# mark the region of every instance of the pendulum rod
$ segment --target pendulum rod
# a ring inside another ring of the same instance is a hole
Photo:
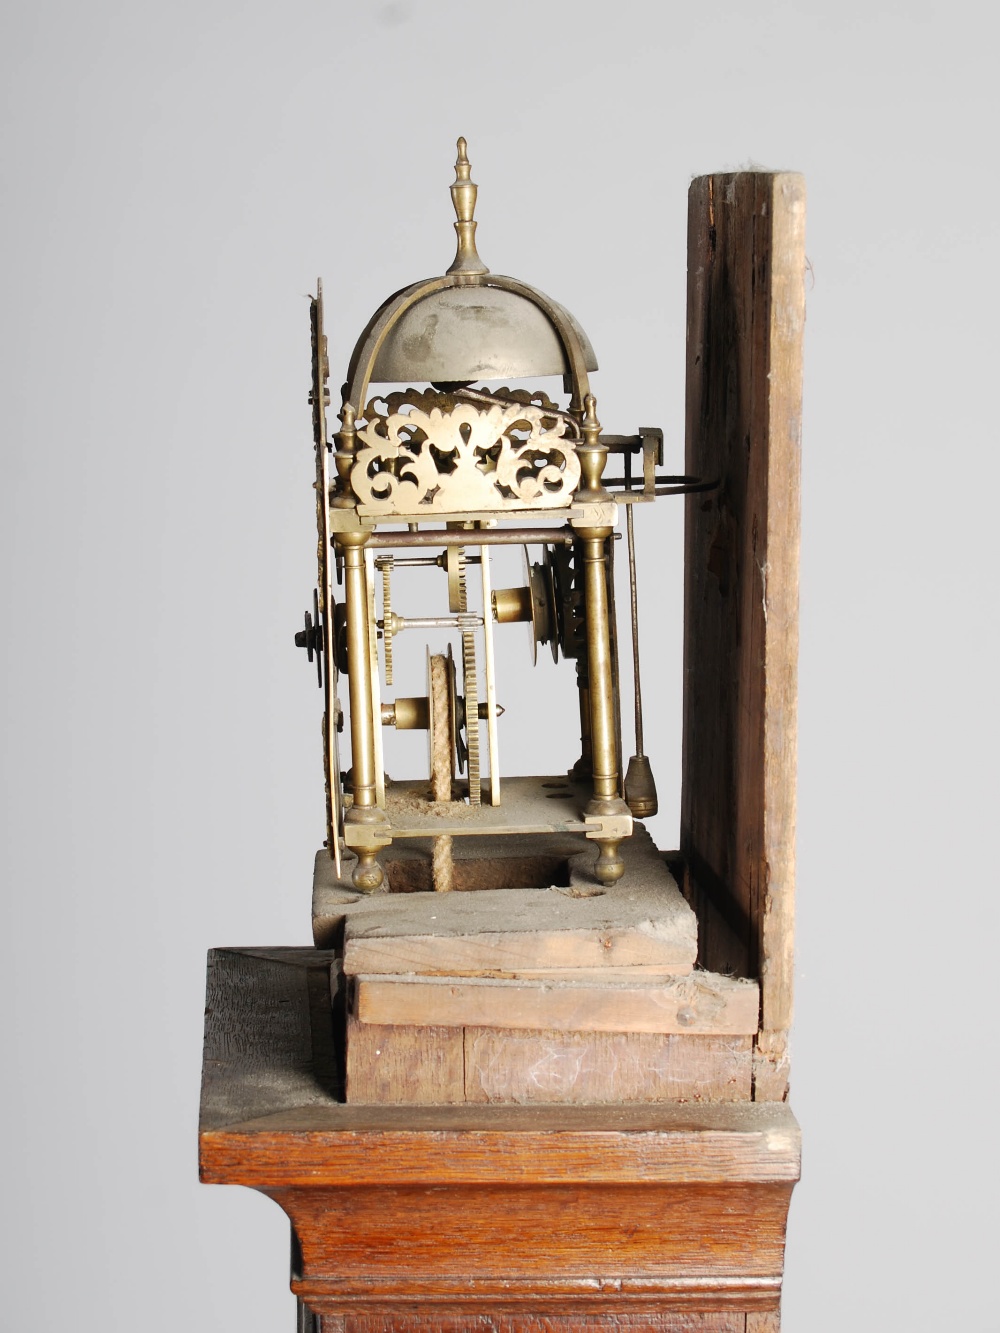
[[[626,505],[628,555],[629,567],[633,662],[635,721],[635,737],[636,755],[641,758],[644,754],[642,704],[640,676],[636,563],[633,516],[633,505]]]
[[[642,706],[640,673],[636,559],[633,520],[633,507],[630,503],[626,508],[630,587],[635,715],[635,753],[629,761],[624,782],[625,799],[635,818],[651,818],[658,810],[658,800],[655,783],[650,763],[644,752]]]

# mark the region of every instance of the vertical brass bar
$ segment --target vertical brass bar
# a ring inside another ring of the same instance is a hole
[[[483,602],[484,668],[486,691],[490,781],[489,794],[489,804],[497,807],[501,803],[497,724],[497,715],[491,579],[489,551],[481,546],[481,582]]]
[[[371,693],[370,714],[372,721],[373,749],[376,794],[375,804],[385,808],[385,790],[382,728],[380,724],[381,710],[381,692],[379,676],[375,599],[375,580],[374,553],[367,544],[363,550],[366,592],[369,676]]]
[[[614,798],[618,796],[617,746],[615,737],[611,646],[610,641],[605,542],[612,530],[608,528],[586,529],[581,544],[584,564],[589,690],[591,709],[591,737],[594,796],[601,798]]]
[[[386,813],[377,803],[376,725],[380,725],[373,710],[372,621],[364,547],[368,535],[363,532],[354,531],[338,534],[337,541],[344,553],[352,750],[353,802],[345,817],[345,841],[357,851],[358,861],[352,876],[354,886],[365,893],[380,887],[385,873],[377,860],[377,850],[391,841]]]
[[[353,776],[353,805],[356,810],[376,805],[375,743],[372,708],[372,685],[369,646],[369,602],[363,550],[364,534],[340,534],[338,541],[344,549],[345,599],[346,603]]]

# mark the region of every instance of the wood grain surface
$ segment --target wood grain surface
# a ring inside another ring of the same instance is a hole
[[[334,879],[328,856],[317,857],[314,884],[314,927],[323,939],[343,943],[345,974],[516,975],[523,971],[596,970],[643,966],[674,974],[691,972],[697,952],[697,920],[646,830],[639,826],[622,847],[627,874],[613,886],[601,886],[592,878],[593,847],[586,838],[552,835],[540,840],[540,859],[547,863],[562,855],[567,865],[567,882],[532,888],[511,887],[452,893],[410,892],[360,897]],[[495,863],[503,863],[502,851],[513,839],[482,838],[457,840],[456,866],[467,864],[461,854],[476,849],[479,859],[493,848]],[[522,862],[531,838],[515,841]]]
[[[799,1162],[798,1129],[787,1106],[744,1101],[701,1104],[530,1106],[350,1106],[337,1101],[336,1054],[330,1022],[330,958],[315,950],[218,950],[211,955],[206,1023],[206,1070],[200,1154],[203,1180],[254,1186],[279,1202],[292,1221],[297,1259],[292,1288],[326,1327],[380,1328],[475,1328],[486,1314],[512,1330],[595,1328],[634,1327],[744,1330],[747,1311],[776,1309],[779,1297],[786,1213]],[[730,1316],[735,1323],[671,1324],[665,1316],[706,1312]]]
[[[483,1103],[544,1104],[747,1101],[751,1093],[753,1043],[750,1037],[508,1030],[493,1028],[425,1028],[363,1024],[349,1017],[347,1028],[347,1101],[352,1104],[394,1105]]]
[[[525,1313],[509,1316],[494,1314],[435,1315],[433,1333],[616,1333],[702,1333],[745,1333],[748,1326],[742,1314],[720,1313],[656,1313],[596,1315],[581,1312],[577,1314],[548,1316]],[[322,1319],[318,1330],[302,1330],[301,1333],[430,1333],[430,1327],[422,1314],[395,1312],[390,1315],[331,1315]]]
[[[777,1308],[780,1289],[785,1219],[791,1186],[730,1184],[723,1186],[651,1186],[642,1181],[588,1188],[525,1185],[513,1180],[478,1186],[345,1189],[289,1188],[267,1190],[294,1221],[299,1261],[292,1289],[319,1313],[344,1313],[352,1307],[371,1313],[386,1311],[406,1300],[418,1303],[428,1316],[432,1310],[526,1309],[552,1313],[589,1301],[595,1312],[655,1310],[747,1310]]]
[[[539,1104],[695,1101],[706,1102],[750,1099],[752,1068],[752,1042],[750,1038],[652,1034],[528,1032],[497,1029],[468,1029],[465,1033],[465,1097],[468,1102]]]
[[[547,981],[523,979],[391,976],[358,976],[352,979],[352,1009],[361,1023],[463,1027],[495,1027],[587,1033],[697,1034],[740,1035],[757,1033],[760,991],[752,981],[699,972],[679,978],[595,981]]]
[[[744,172],[699,178],[689,193],[688,350],[685,470],[720,482],[716,491],[687,497],[685,546],[685,679],[681,851],[695,886],[690,896],[714,897],[721,916],[744,934],[749,972],[762,982],[758,1097],[782,1097],[787,1089],[785,1035],[791,1023],[798,621],[798,576],[802,339],[804,320],[804,182],[789,173]]]

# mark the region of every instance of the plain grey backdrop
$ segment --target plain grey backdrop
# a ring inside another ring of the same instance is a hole
[[[2,622],[4,643],[2,960],[3,1331],[291,1330],[286,1219],[263,1196],[196,1184],[196,1126],[205,952],[212,945],[306,942],[312,857],[323,833],[318,694],[292,639],[315,577],[306,295],[325,278],[335,388],[360,327],[389,291],[445,268],[453,255],[449,186],[457,134],[469,137],[484,260],[555,295],[588,329],[602,366],[595,385],[606,430],[662,424],[672,466],[682,460],[686,190],[692,175],[753,163],[806,173],[810,264],[805,380],[797,988],[792,1103],[804,1129],[804,1174],[790,1216],[783,1327],[789,1332],[1000,1330],[996,1290],[997,622],[996,600],[997,112],[994,15],[982,3],[666,4],[257,2],[39,1],[6,5],[0,42],[3,78]],[[649,742],[661,791],[660,842],[676,842],[680,740],[680,502],[639,515]],[[520,768],[543,770],[552,756],[531,738],[572,679],[546,663],[532,677],[519,632],[503,700],[526,736]]]

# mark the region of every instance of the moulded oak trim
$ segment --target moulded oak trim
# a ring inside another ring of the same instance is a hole
[[[256,1186],[492,1183],[500,1179],[512,1183],[603,1183],[633,1179],[651,1183],[795,1182],[800,1176],[800,1132],[794,1117],[785,1104],[720,1103],[694,1106],[482,1107],[305,1107],[199,1136],[202,1181]]]
[[[348,1293],[338,1281],[320,1282],[293,1279],[291,1289],[317,1316],[363,1314],[390,1317],[418,1306],[423,1312],[441,1319],[488,1315],[498,1318],[530,1315],[589,1318],[676,1312],[776,1312],[780,1309],[781,1278],[743,1279],[695,1275],[674,1281],[635,1283],[596,1279],[574,1283],[547,1283],[534,1279],[520,1287],[516,1278],[479,1287],[461,1294],[410,1282],[392,1294],[374,1285]]]

